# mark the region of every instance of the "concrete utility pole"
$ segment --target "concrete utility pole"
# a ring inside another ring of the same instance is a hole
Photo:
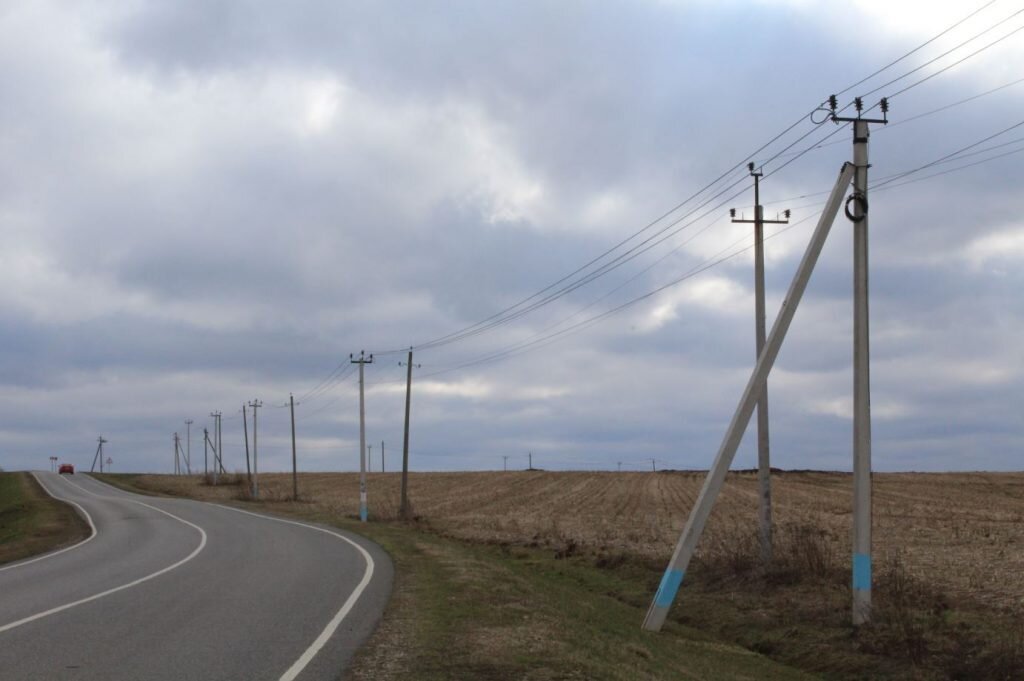
[[[187,419],[185,422],[187,428],[186,443],[186,454],[185,458],[186,464],[186,468],[189,475],[191,475],[190,460],[190,445],[191,441],[190,434],[190,427],[193,422],[193,419]]]
[[[254,424],[253,433],[253,485],[252,490],[254,499],[258,500],[259,496],[258,475],[258,469],[257,412],[258,408],[263,407],[262,403],[259,399],[255,399],[248,404],[253,409],[253,420]]]
[[[222,467],[221,426],[220,428],[222,413],[219,411],[215,411],[209,415],[214,418],[214,441],[213,445],[214,461],[214,474],[213,484],[216,485],[219,483],[219,473]]]
[[[359,359],[355,359],[353,354],[350,354],[350,362],[359,364],[359,389],[360,405],[359,409],[360,423],[360,507],[359,511],[361,521],[366,523],[368,515],[366,481],[366,461],[365,422],[364,381],[364,365],[373,362],[373,355],[371,354],[368,359],[364,356],[364,352],[361,350]]]
[[[503,466],[504,466],[503,470],[507,473],[507,465],[508,455],[503,455]]]
[[[856,626],[869,622],[871,615],[872,558],[871,549],[872,501],[871,496],[871,449],[868,257],[868,148],[870,123],[887,124],[888,102],[884,97],[880,102],[883,119],[866,119],[862,117],[863,105],[861,98],[857,97],[854,102],[857,114],[855,118],[841,118],[836,115],[836,96],[831,96],[829,102],[833,122],[853,122],[853,162],[856,169],[853,192],[846,202],[846,215],[853,223],[853,286],[854,290],[853,389],[854,413],[853,436],[853,497],[852,622]]]
[[[209,474],[208,465],[208,454],[209,438],[208,429],[204,427],[203,431],[204,437],[204,484],[208,483],[207,478]]]
[[[367,454],[368,466],[373,464],[372,463],[372,449],[373,445],[369,444],[367,447]]]
[[[103,473],[103,446],[107,441],[100,435],[97,440],[98,442],[98,446],[89,472],[94,472],[98,458],[100,466],[100,472]]]
[[[247,427],[247,418],[246,405],[244,402],[242,408],[244,437],[245,443],[246,462],[247,468],[247,483],[249,487],[250,495],[252,492],[252,473],[250,465],[250,457],[248,436]]]
[[[758,477],[759,481],[759,535],[762,563],[769,564],[772,558],[772,524],[768,402],[767,384],[766,384],[757,406]],[[789,210],[784,211],[787,219],[764,220],[759,194],[759,180],[763,174],[759,171],[755,171],[755,165],[752,161],[747,167],[754,180],[754,220],[735,219],[735,209],[730,209],[731,223],[753,223],[755,234],[755,345],[756,351],[755,360],[760,357],[764,347],[766,332],[763,232],[763,224],[788,224]]]
[[[408,503],[407,489],[409,448],[410,416],[412,372],[414,367],[419,368],[418,364],[413,365],[413,349],[410,347],[406,364],[407,370],[407,386],[405,406],[405,421],[403,443],[403,459],[401,485],[400,516],[404,519],[408,519],[410,510]],[[400,367],[403,362],[399,362]]]
[[[532,452],[528,452],[528,470],[533,470],[532,459]]]
[[[382,473],[386,472],[385,471],[385,461],[384,446],[384,442],[382,439],[381,446],[381,453],[382,469]]]
[[[174,449],[174,474],[179,476],[181,470],[179,454],[180,450],[180,439],[179,435],[176,431],[173,435]]]
[[[652,466],[652,472],[656,472],[656,460],[653,458],[650,459]]]
[[[726,432],[711,468],[708,473],[643,623],[643,629],[656,631],[660,630],[682,582],[685,572],[746,428],[765,385],[769,373],[778,354],[841,203],[845,190],[853,178],[854,166],[846,162],[843,167],[823,211],[774,324]]]
[[[296,435],[295,434],[295,415],[294,408],[295,404],[293,395],[290,393],[289,399],[291,418],[292,451],[293,475],[293,500],[298,500],[297,475]]]

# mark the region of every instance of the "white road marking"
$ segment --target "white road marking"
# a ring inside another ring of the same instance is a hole
[[[76,601],[59,606],[5,625],[0,626],[0,633],[69,609],[133,587],[165,574],[187,563],[196,557],[205,547],[207,543],[207,534],[201,527],[161,509],[139,501],[118,497],[118,499],[141,505],[168,516],[193,528],[201,534],[201,540],[198,546],[189,555],[173,564],[146,576]],[[66,479],[71,484],[88,493],[101,498],[113,499],[115,497],[102,497]]]
[[[279,681],[294,681],[314,657],[324,646],[354,606],[371,580],[374,570],[375,564],[371,556],[362,546],[350,539],[334,531],[308,524],[255,513],[227,506],[211,503],[210,505],[267,520],[303,527],[334,536],[354,546],[362,555],[367,565],[362,579],[339,610],[334,616],[315,640],[280,678]]]
[[[88,523],[91,530],[91,533],[89,537],[77,543],[59,550],[51,552],[35,558],[19,562],[4,567],[0,567],[0,572],[25,566],[33,563],[51,558],[80,547],[92,540],[97,534],[97,529],[89,513],[78,503],[69,499],[60,498],[53,494],[33,471],[32,475],[48,495],[57,500],[73,505],[84,517]]]

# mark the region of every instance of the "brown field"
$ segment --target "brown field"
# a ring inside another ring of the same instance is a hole
[[[668,559],[705,475],[681,472],[640,473],[523,471],[466,473],[411,473],[410,496],[418,521],[436,532],[470,541],[551,548],[557,551],[609,557],[628,555],[659,563]],[[875,474],[874,479],[874,546],[876,571],[897,564],[918,582],[933,585],[949,595],[1011,612],[1024,608],[1024,473]],[[852,479],[848,474],[820,472],[783,472],[773,475],[777,552],[798,552],[812,545],[833,568],[849,565]],[[732,472],[701,541],[698,558],[711,559],[717,554],[756,553],[756,475]],[[358,475],[349,473],[301,474],[300,497],[313,509],[348,516],[357,515]],[[398,510],[400,475],[368,474],[370,518],[394,519]],[[268,474],[260,477],[261,496],[268,501],[287,501],[292,493],[290,474]],[[198,491],[195,477],[144,476],[146,487],[195,496]],[[242,485],[201,486],[201,497],[238,499]]]

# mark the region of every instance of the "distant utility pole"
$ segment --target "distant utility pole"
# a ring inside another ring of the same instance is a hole
[[[507,473],[507,465],[508,455],[503,455],[503,466],[504,466],[503,470]]]
[[[621,471],[622,462],[620,460],[618,463],[617,461],[618,468],[618,472],[622,472]]]
[[[643,623],[643,629],[657,631],[661,629],[677,593],[718,494],[723,486],[727,473],[794,316],[843,199],[844,194],[854,175],[854,165],[845,163],[830,194],[769,335],[764,348],[747,383],[696,501],[677,543]]]
[[[652,472],[656,472],[656,460],[653,458],[650,459],[652,466]]]
[[[381,453],[382,469],[382,473],[386,472],[385,471],[385,461],[384,446],[384,442],[382,439],[381,446]]]
[[[368,466],[373,464],[372,463],[372,449],[373,445],[369,444],[367,447],[367,454]]]
[[[193,422],[193,419],[187,419],[185,422],[187,428],[186,443],[186,454],[185,459],[186,463],[186,467],[189,475],[191,475],[190,460],[190,446],[191,442],[190,433],[190,427]]]
[[[176,431],[173,435],[174,449],[174,475],[180,475],[181,468],[180,463],[180,439],[179,435]]]
[[[103,473],[103,445],[108,441],[101,436],[97,437],[98,445],[90,471],[90,472],[94,472],[97,461],[99,459],[100,468],[100,472]]]
[[[412,374],[413,367],[420,369],[420,365],[413,363],[413,348],[410,347],[406,364],[407,370],[407,386],[405,406],[405,420],[403,444],[403,459],[401,485],[400,516],[404,519],[408,519],[409,511],[407,492],[409,449],[410,415]],[[399,362],[400,367],[403,362]]]
[[[245,443],[246,462],[247,468],[247,483],[251,494],[252,491],[252,472],[250,466],[250,457],[248,436],[247,427],[247,418],[246,405],[244,402],[242,408],[244,437]]]
[[[206,479],[209,475],[208,464],[208,454],[209,438],[208,429],[204,427],[203,431],[204,437],[204,485],[208,482]]]
[[[214,485],[217,485],[219,481],[219,473],[222,467],[221,461],[222,461],[221,424],[222,413],[219,411],[215,411],[209,415],[214,418],[214,442],[213,446],[214,454]]]
[[[789,210],[784,211],[786,219],[765,220],[759,194],[759,180],[764,173],[755,170],[755,163],[749,162],[748,169],[754,180],[754,219],[735,218],[736,209],[730,209],[731,223],[754,223],[755,263],[755,325],[756,347],[755,362],[760,356],[765,345],[766,331],[763,232],[763,224],[788,224]],[[759,535],[762,563],[769,564],[772,558],[772,527],[768,400],[767,384],[765,386],[757,405],[758,443],[759,515]]]
[[[871,617],[872,558],[871,553],[871,525],[872,521],[871,476],[870,360],[869,345],[868,248],[868,158],[869,124],[887,124],[888,103],[885,97],[879,103],[883,117],[879,119],[862,119],[863,103],[860,97],[855,98],[856,118],[842,118],[837,115],[837,101],[834,95],[829,98],[832,122],[853,122],[853,162],[855,169],[853,192],[847,200],[845,207],[846,216],[853,222],[853,286],[854,290],[853,389],[854,413],[853,436],[853,458],[854,486],[852,584],[853,588],[852,621],[855,626],[867,623]]]
[[[255,399],[248,404],[253,409],[253,420],[254,424],[253,435],[253,498],[257,501],[259,497],[258,474],[258,443],[257,412],[258,408],[263,407],[262,403],[259,399]]]
[[[528,452],[528,470],[533,470],[532,459],[532,452]]]
[[[359,358],[355,359],[353,354],[350,354],[350,362],[359,364],[359,389],[360,405],[359,409],[360,423],[360,516],[361,522],[366,522],[368,514],[367,503],[366,476],[366,460],[365,421],[364,382],[364,365],[373,362],[373,355],[371,354],[368,359],[364,356],[364,352],[361,350]]]
[[[292,451],[293,475],[293,500],[298,500],[297,475],[296,435],[295,432],[295,415],[294,408],[295,404],[293,394],[290,393],[289,399],[291,418]]]

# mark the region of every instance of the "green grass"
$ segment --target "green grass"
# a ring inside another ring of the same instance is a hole
[[[0,473],[0,565],[59,548],[84,539],[90,532],[88,525],[70,505],[58,501],[49,496],[29,473],[23,472]]]

